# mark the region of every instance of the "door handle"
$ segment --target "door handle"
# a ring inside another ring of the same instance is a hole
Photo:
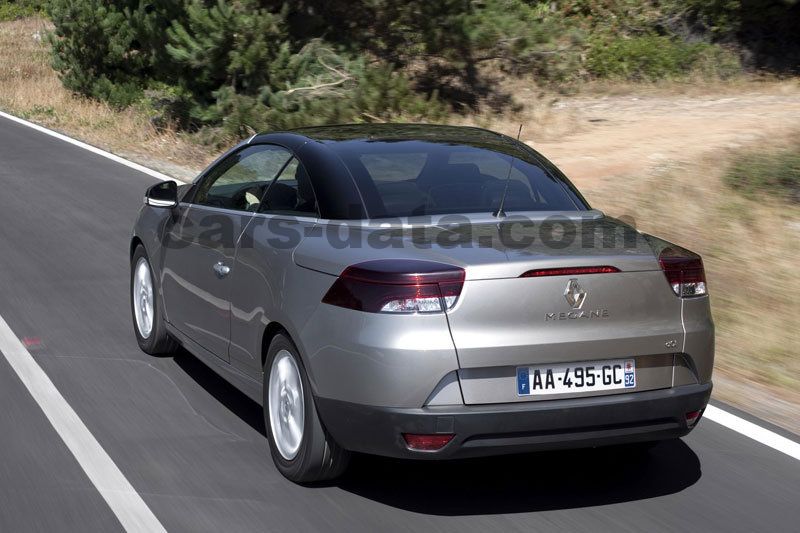
[[[230,273],[230,267],[226,265],[221,262],[218,262],[212,266],[213,269],[218,278],[222,279]]]

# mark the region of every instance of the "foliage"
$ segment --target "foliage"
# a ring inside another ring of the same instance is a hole
[[[180,13],[173,1],[157,0],[146,4],[137,0],[130,0],[111,3],[100,0],[52,0],[46,5],[56,30],[50,36],[53,53],[53,67],[61,73],[62,81],[67,88],[107,101],[118,108],[136,103],[154,79],[171,79],[170,67],[165,57],[162,28],[165,20],[174,20]]]
[[[718,37],[723,37],[739,31],[742,23],[742,0],[676,0],[671,7],[674,12],[681,14],[683,18],[693,23],[698,24]],[[763,5],[763,0],[758,3]]]
[[[560,70],[551,65],[565,62],[563,56],[577,57],[579,50],[570,48],[572,34],[562,18],[551,13],[548,2],[517,0],[410,0],[403,2],[391,0],[297,0],[286,14],[290,37],[305,43],[308,39],[321,38],[342,48],[352,54],[367,56],[409,73],[417,89],[429,94],[435,91],[443,98],[458,106],[475,107],[480,99],[497,87],[482,71],[482,66],[490,63],[499,66],[503,73],[544,75],[542,79]]]
[[[709,34],[712,40],[720,42],[735,43],[745,51],[748,61],[752,67],[783,71],[797,72],[800,67],[800,1],[796,0],[668,0],[667,4],[674,15],[698,31]]]
[[[211,96],[213,92],[223,87],[245,94],[254,94],[263,86],[273,86],[284,82],[282,69],[291,54],[287,41],[287,35],[282,13],[272,13],[259,7],[258,2],[249,0],[233,3],[221,1],[209,8],[201,0],[194,0],[186,6],[186,24],[175,23],[167,30],[168,42],[165,48],[178,68],[178,79],[187,90],[199,98]]]
[[[0,21],[13,20],[36,15],[43,12],[45,0],[4,0],[0,2]]]
[[[647,81],[696,75],[726,78],[743,71],[740,56],[757,65],[768,65],[762,57],[776,57],[790,71],[800,41],[796,27],[798,2],[791,0],[445,0],[292,0],[120,0],[51,0],[46,3],[56,31],[50,36],[54,64],[67,88],[120,106],[137,105],[147,109],[158,127],[169,124],[239,136],[256,130],[345,121],[386,120],[401,117],[435,120],[445,117],[446,106],[458,110],[488,105],[501,112],[515,102],[499,88],[502,76],[525,77],[543,86],[605,77]],[[761,30],[776,27],[776,39]],[[42,5],[34,0],[21,0],[20,4]]]
[[[766,194],[781,198],[796,203],[800,203],[800,141],[789,148],[770,151],[749,152],[741,154],[735,159],[725,175],[725,181],[732,188],[750,196],[761,194]]]
[[[209,9],[196,0],[187,8],[187,25],[174,24],[169,31],[168,52],[180,68],[178,74],[182,88],[194,97],[192,117],[202,124],[221,124],[224,132],[233,136],[242,136],[258,130],[357,120],[380,120],[402,115],[435,116],[442,107],[433,97],[415,94],[406,78],[387,65],[368,66],[364,55],[347,54],[343,49],[314,38],[298,50],[293,51],[286,21],[287,7],[276,13],[258,8],[254,2],[246,1],[231,5],[220,2]]]
[[[136,1],[110,3],[97,0],[52,0],[49,11],[56,29],[51,38],[54,65],[67,88],[107,101],[116,106],[139,105],[148,111],[157,126],[175,125],[193,129],[209,127],[228,136],[240,136],[260,130],[308,124],[362,120],[383,120],[402,115],[412,117],[442,117],[444,108],[434,91],[421,92],[393,65],[347,49],[344,44],[313,38],[300,39],[290,33],[288,6],[265,7],[267,3],[251,0],[206,2],[198,0],[147,3]]]
[[[688,43],[666,36],[645,35],[627,38],[613,38],[607,42],[593,41],[585,65],[591,74],[600,78],[619,78],[633,80],[652,81],[665,78],[676,78],[684,76],[694,71],[701,71],[708,76],[714,75],[725,78],[740,71],[740,66],[736,57],[718,46],[702,42]]]

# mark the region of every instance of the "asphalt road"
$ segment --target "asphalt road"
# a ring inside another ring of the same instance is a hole
[[[171,358],[153,358],[139,351],[132,332],[128,295],[128,239],[145,187],[156,180],[102,157],[0,118],[0,313],[82,420],[168,532],[317,531],[761,531],[798,531],[800,520],[800,462],[706,419],[682,441],[661,443],[642,459],[618,449],[560,452],[435,464],[359,457],[345,477],[334,484],[311,488],[295,486],[281,478],[269,459],[260,408],[185,352]],[[4,358],[0,358],[0,531],[120,531],[122,526]]]

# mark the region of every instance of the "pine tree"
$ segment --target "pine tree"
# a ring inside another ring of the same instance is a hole
[[[170,70],[165,61],[164,37],[169,22],[180,18],[182,10],[176,2],[164,0],[154,0],[146,3],[135,0],[108,2],[96,0],[52,0],[46,5],[55,29],[50,38],[53,54],[53,66],[61,75],[63,84],[69,89],[104,100],[121,107],[135,102],[142,97],[144,88],[160,77],[169,77]]]
[[[54,64],[68,88],[122,106],[139,103],[151,109],[154,125],[175,124],[184,127],[219,127],[226,135],[239,137],[263,129],[358,120],[383,120],[402,115],[411,117],[442,116],[445,110],[436,97],[420,94],[398,70],[418,45],[406,42],[432,32],[426,39],[447,53],[447,28],[433,29],[433,20],[414,30],[410,28],[413,11],[424,3],[415,0],[413,8],[394,7],[391,2],[363,0],[353,1],[349,15],[342,10],[345,4],[335,1],[343,26],[348,15],[353,33],[349,42],[342,36],[328,41],[310,26],[302,33],[293,22],[304,3],[284,4],[253,0],[215,1],[130,0],[112,3],[95,0],[53,0],[49,8],[56,30],[51,38]],[[397,43],[398,57],[388,60],[364,51],[367,33],[383,24],[387,27],[386,42],[376,42],[373,49],[386,51],[387,42]],[[464,0],[446,0],[453,6]],[[397,27],[388,17],[397,17]]]

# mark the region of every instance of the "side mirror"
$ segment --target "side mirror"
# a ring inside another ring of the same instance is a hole
[[[165,181],[152,186],[146,191],[144,199],[145,204],[153,207],[170,208],[177,206],[178,202],[177,185],[175,181]]]

